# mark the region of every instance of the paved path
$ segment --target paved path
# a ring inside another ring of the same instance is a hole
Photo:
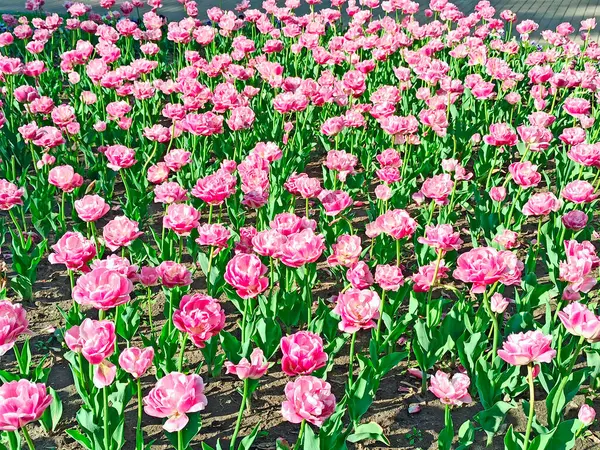
[[[599,18],[599,23],[594,35],[595,40],[600,37],[600,0],[490,0],[491,4],[497,9],[498,13],[504,9],[509,9],[516,13],[519,20],[532,19],[540,25],[539,31],[546,29],[553,29],[562,22],[569,22],[578,30],[580,21],[587,18],[595,17]],[[171,19],[179,19],[184,16],[182,5],[176,0],[163,0],[163,7],[160,12]],[[232,9],[239,0],[197,0],[201,11],[201,18],[203,18],[203,11],[213,6],[221,6],[227,9]],[[0,12],[14,12],[23,11],[25,0],[0,0]],[[64,12],[63,0],[46,0],[45,10],[53,12]],[[463,12],[468,13],[472,11],[478,0],[453,0]],[[87,4],[98,5],[98,0],[77,0]],[[252,7],[260,7],[262,0],[251,0]],[[422,9],[426,8],[429,0],[416,0],[422,5]],[[300,8],[300,14],[307,10]],[[324,4],[329,2],[324,0]],[[278,3],[283,4],[282,0]]]

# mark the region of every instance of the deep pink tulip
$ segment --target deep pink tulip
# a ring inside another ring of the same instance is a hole
[[[205,408],[208,402],[204,392],[204,383],[201,377],[196,374],[185,375],[177,372],[171,372],[157,382],[155,386],[143,400],[145,413],[153,417],[164,418],[168,418],[163,425],[164,430],[172,433],[183,429],[189,421],[187,414],[201,411]]]
[[[196,346],[203,348],[206,341],[219,333],[223,328],[225,324],[225,314],[217,300],[209,296],[202,294],[195,294],[191,295],[184,295],[180,301],[179,308],[174,311],[173,316],[173,322],[176,328],[181,331],[188,334]]]
[[[304,375],[309,375],[316,370],[325,366],[329,356],[324,352],[323,341],[319,335],[306,331],[299,331],[291,335],[286,336],[281,339],[281,348],[283,355],[281,361],[282,371],[289,376]]]
[[[269,284],[269,279],[264,276],[267,272],[267,268],[256,255],[250,254],[236,254],[227,264],[224,279],[230,285],[235,288],[238,295],[244,299],[253,298],[266,290]]]

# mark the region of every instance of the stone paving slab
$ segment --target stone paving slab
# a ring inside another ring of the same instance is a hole
[[[598,18],[599,23],[597,28],[594,32],[592,38],[596,40],[600,38],[600,0],[489,0],[498,12],[508,8],[517,14],[518,21],[529,19],[533,20],[540,25],[539,31],[546,29],[555,29],[557,25],[563,22],[570,22],[577,30],[581,20],[593,17]],[[183,7],[177,0],[163,0],[163,8],[160,9],[160,13],[173,20],[184,18]],[[227,9],[233,9],[239,0],[197,0],[201,18],[205,18],[204,11],[210,7],[217,6]],[[0,12],[17,12],[24,11],[25,0],[0,0]],[[64,13],[63,0],[46,0],[45,11]],[[454,2],[464,13],[470,13],[479,0],[455,0]],[[77,0],[87,4],[98,6],[98,0]],[[251,0],[252,7],[260,7],[262,0]],[[422,10],[427,7],[429,0],[417,0],[422,6]],[[308,11],[308,7],[304,5],[298,10],[301,14]],[[326,7],[328,2],[324,1],[322,7]],[[95,9],[102,11],[99,7]]]

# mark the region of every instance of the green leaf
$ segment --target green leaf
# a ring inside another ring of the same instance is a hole
[[[516,406],[513,404],[502,401],[499,401],[490,408],[477,413],[474,418],[479,424],[482,429],[487,433],[488,437],[492,437],[499,429],[505,418],[507,412]]]
[[[78,430],[74,428],[66,430],[66,433],[70,436],[77,442],[87,449],[92,450],[92,443],[90,439]]]
[[[383,433],[383,430],[381,426],[375,422],[368,422],[370,423],[358,425],[354,430],[354,433],[347,437],[347,441],[353,443],[360,442],[366,440],[375,440],[381,442],[389,447],[390,443]]]
[[[183,444],[184,450],[188,448],[190,443],[199,432],[201,428],[201,416],[199,412],[187,414],[189,419],[189,420],[186,426],[182,431],[183,435]],[[171,443],[177,448],[178,442],[178,433],[165,432],[165,434]]]
[[[253,444],[259,432],[261,423],[259,422],[254,428],[251,433],[242,439],[238,447],[238,450],[251,450]]]
[[[320,450],[320,443],[319,436],[315,434],[311,427],[309,423],[305,424],[304,434],[302,438],[303,442],[302,443],[302,450]]]

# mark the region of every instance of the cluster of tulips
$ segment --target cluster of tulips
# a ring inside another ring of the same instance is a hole
[[[600,71],[600,46],[590,38],[595,18],[542,31],[533,20],[520,21],[510,10],[498,12],[485,0],[464,13],[447,0],[431,0],[422,22],[418,4],[410,0],[307,0],[310,12],[299,14],[300,0],[267,0],[256,10],[245,0],[229,12],[216,7],[200,13],[194,0],[181,1],[186,18],[169,22],[160,15],[161,0],[101,1],[94,7],[68,1],[64,15],[43,13],[44,0],[26,0],[26,16],[3,15],[0,36],[0,431],[0,447],[36,449],[29,432],[62,433],[87,450],[152,449],[145,425],[162,420],[164,435],[177,450],[200,448],[203,410],[212,402],[204,387],[224,377],[238,382],[241,400],[234,430],[222,430],[215,449],[248,450],[265,434],[278,449],[344,449],[362,441],[391,445],[384,429],[369,418],[382,383],[395,383],[388,373],[412,378],[420,415],[444,405],[444,429],[434,430],[440,450],[500,441],[508,449],[570,449],[590,431],[600,372],[600,319],[594,294],[600,263],[593,241],[600,174]],[[55,332],[78,394],[75,416],[65,423],[60,395],[48,383],[53,359],[37,354],[30,344],[44,330],[26,317],[41,288],[37,276],[40,265],[52,265],[71,290]],[[282,419],[298,426],[298,433],[282,441],[258,424],[249,433],[242,428],[253,398],[260,399],[262,378],[278,371],[289,380],[280,394]],[[455,427],[452,409],[474,405],[472,416]],[[524,415],[523,426],[508,425],[507,414]],[[137,407],[137,423],[126,423],[124,411]],[[328,382],[332,372],[346,377],[343,386]],[[135,439],[125,439],[125,428],[136,426]],[[532,33],[542,33],[542,46],[531,41]]]

